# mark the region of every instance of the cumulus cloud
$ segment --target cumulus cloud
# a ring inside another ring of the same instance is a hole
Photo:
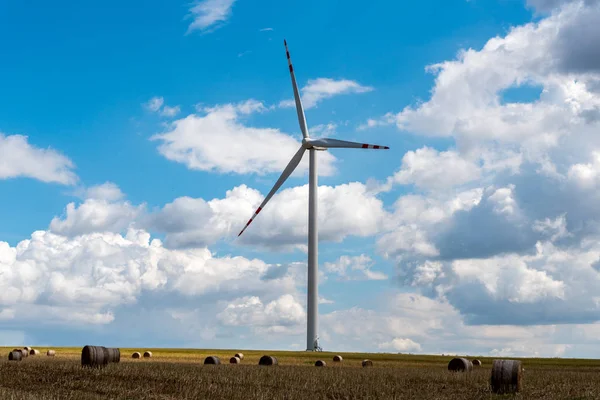
[[[392,182],[400,184],[413,184],[418,188],[430,190],[447,190],[453,187],[477,180],[481,175],[480,166],[474,162],[464,159],[454,151],[439,152],[431,148],[426,147],[413,151],[409,151],[403,156],[401,169],[392,177]]]
[[[383,343],[378,346],[381,349],[389,349],[401,352],[417,351],[419,352],[422,350],[420,344],[417,343],[410,339],[400,338],[394,338],[392,341]]]
[[[187,33],[198,30],[206,32],[215,30],[216,29],[229,19],[232,13],[232,8],[236,0],[206,0],[198,1],[196,0],[190,10],[190,15],[193,19],[193,22],[189,25]]]
[[[6,135],[0,132],[0,179],[8,179],[24,177],[36,179],[48,183],[57,183],[65,185],[74,185],[78,180],[77,175],[73,172],[74,164],[71,160],[57,151],[52,149],[44,149],[36,147],[29,143],[29,137],[21,135]]]
[[[29,239],[22,241],[14,247],[0,241],[0,306],[18,310],[28,307],[27,315],[44,319],[57,318],[64,322],[105,324],[114,320],[114,311],[119,306],[135,304],[146,292],[156,295],[173,293],[183,296],[211,296],[226,299],[234,299],[240,296],[267,296],[279,293],[279,300],[267,304],[263,310],[267,315],[276,316],[283,325],[301,317],[302,313],[297,304],[282,294],[294,292],[296,285],[293,277],[289,273],[270,281],[268,286],[261,279],[270,266],[259,260],[251,260],[241,257],[214,257],[207,248],[197,248],[186,250],[170,250],[165,248],[159,239],[152,239],[148,231],[129,229],[126,235],[108,232],[84,234],[70,238],[45,231],[34,232]]]
[[[303,325],[306,321],[306,315],[303,306],[290,295],[284,295],[264,305],[260,299],[255,296],[240,298],[235,300],[226,307],[222,312],[217,315],[217,319],[225,325],[234,326],[247,326],[261,332],[272,332],[276,333],[293,332],[300,333],[304,329]]]
[[[121,190],[115,183],[111,182],[105,182],[105,183],[87,188],[85,194],[86,198],[91,199],[103,200],[110,201],[114,201],[121,200],[124,196]]]
[[[377,271],[373,271],[371,268],[374,263],[372,259],[368,255],[362,254],[361,255],[352,257],[348,256],[342,256],[334,262],[328,262],[324,263],[324,268],[327,272],[338,275],[343,280],[384,280],[388,278],[384,273]]]
[[[85,201],[77,206],[73,201],[67,205],[63,217],[54,217],[51,222],[49,228],[51,232],[67,236],[75,236],[97,232],[123,232],[145,211],[145,205],[134,206],[127,201],[122,201],[123,193],[114,183],[108,182],[101,185],[94,186],[87,189]]]
[[[247,126],[242,123],[242,118],[253,113],[266,111],[265,105],[252,99],[241,103],[221,105],[210,108],[204,108],[205,115],[193,114],[173,122],[165,133],[155,135],[150,139],[161,141],[159,152],[168,159],[186,165],[189,169],[222,173],[232,173],[243,174],[254,173],[258,174],[275,173],[280,174],[301,145],[301,135],[291,136],[273,128],[256,128]],[[326,176],[334,174],[333,164],[335,157],[328,152],[321,152],[319,156],[319,174]],[[305,156],[294,175],[302,174],[308,170],[308,156]]]
[[[600,102],[597,89],[599,67],[593,43],[600,33],[594,23],[600,16],[600,6],[596,3],[577,1],[568,4],[560,11],[538,22],[515,27],[504,37],[491,38],[480,50],[470,49],[461,51],[456,60],[440,62],[427,68],[437,75],[431,98],[414,106],[407,106],[393,118],[389,114],[381,119],[381,123],[394,121],[400,129],[423,135],[454,137],[460,155],[468,158],[483,151],[500,150],[521,156],[523,162],[531,162],[547,173],[557,174],[566,167],[567,155],[578,151],[587,153],[598,144],[592,117]],[[504,102],[502,95],[504,90],[533,85],[543,88],[540,97],[534,101]],[[581,145],[584,141],[593,145],[586,148]],[[573,141],[573,134],[580,139]]]
[[[370,92],[375,89],[369,86],[364,86],[354,81],[346,79],[318,78],[307,81],[307,85],[301,88],[301,100],[304,108],[309,109],[315,107],[323,100],[339,95]],[[294,99],[282,101],[279,107],[295,107]]]
[[[595,243],[600,236],[598,225],[600,218],[595,204],[600,200],[597,124],[600,107],[600,65],[595,44],[600,37],[596,22],[600,17],[600,3],[596,1],[531,1],[539,8],[553,9],[552,13],[539,21],[512,28],[506,35],[492,38],[481,48],[461,51],[456,59],[427,67],[436,76],[430,99],[366,122],[365,128],[393,123],[401,130],[423,136],[445,137],[455,142],[450,149],[442,150],[425,147],[405,154],[400,170],[379,187],[379,191],[391,191],[398,184],[411,184],[424,195],[404,194],[397,201],[384,233],[377,240],[378,252],[396,261],[398,281],[434,299],[445,299],[462,314],[467,324],[505,324],[590,323],[598,319],[597,302],[590,285],[597,280]],[[506,90],[540,87],[538,98],[506,100]]]
[[[153,213],[144,220],[144,226],[166,234],[166,244],[170,247],[188,247],[208,245],[222,238],[234,239],[265,197],[260,192],[244,185],[228,190],[224,199],[203,200],[186,197],[179,198],[164,206],[160,211]],[[382,202],[361,183],[352,183],[335,186],[319,186],[319,240],[338,242],[351,235],[361,237],[374,235],[380,230],[386,215]],[[236,240],[240,243],[276,249],[306,248],[308,201],[308,184],[282,190],[276,194],[246,232]]]
[[[321,335],[324,348],[334,342],[336,351],[352,351],[359,348],[369,351],[405,352],[435,354],[478,355],[496,357],[514,356],[529,357],[588,357],[597,351],[599,323],[562,325],[558,324],[532,324],[528,326],[518,326],[510,324],[481,324],[475,329],[464,322],[464,315],[454,306],[444,299],[433,299],[414,293],[383,292],[378,299],[381,306],[376,309],[356,307],[324,314],[321,318]],[[362,324],[355,324],[359,319]]]

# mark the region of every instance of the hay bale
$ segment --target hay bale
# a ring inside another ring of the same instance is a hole
[[[46,356],[54,357],[56,353],[55,354],[55,350],[48,350],[46,354],[48,355]]]
[[[469,372],[473,369],[473,364],[468,359],[464,358],[454,358],[449,362],[448,367],[449,372],[450,371],[457,372]]]
[[[278,361],[277,361],[276,357],[265,355],[264,355],[260,358],[259,363],[259,365],[263,365],[267,366],[278,365]]]
[[[492,391],[497,394],[515,393],[521,391],[522,387],[522,365],[521,361],[515,360],[493,360],[493,362],[490,383]]]
[[[204,363],[206,365],[218,365],[221,363],[219,358],[215,356],[209,356],[205,358]]]
[[[29,352],[29,355],[36,356],[34,355],[38,355],[40,354],[39,350],[35,349],[31,349]]]
[[[240,364],[241,360],[239,357],[235,356],[230,358],[230,364]]]
[[[371,360],[367,359],[366,359],[362,361],[362,367],[371,367],[373,366],[373,362]]]
[[[474,366],[481,366],[482,364],[480,360],[476,359],[474,360],[472,360],[473,367]]]
[[[81,359],[82,367],[98,368],[102,368],[106,366],[109,362],[109,354],[108,349],[102,346],[94,346],[86,345],[82,350]]]
[[[132,354],[132,358],[137,359],[139,359],[141,356],[140,352],[135,352]]]
[[[242,353],[236,353],[234,357],[238,357],[241,360],[245,359],[244,358],[244,354]]]
[[[27,351],[28,354],[32,348],[33,347],[26,346],[22,348]]]
[[[336,362],[342,362],[343,360],[342,356],[338,355],[336,355],[333,357],[333,361]]]
[[[18,350],[22,353],[22,357],[25,358],[29,356],[29,350],[30,352],[31,348],[25,348],[27,347],[20,349],[15,349],[13,350]]]
[[[150,351],[145,351],[143,355],[144,358],[151,358],[152,356],[152,352]]]
[[[15,349],[9,353],[8,358],[9,361],[22,361],[23,356],[23,352],[19,349]]]
[[[327,365],[326,364],[325,361],[321,360],[317,360],[315,363],[315,366],[319,367],[323,367]]]
[[[108,353],[108,362],[111,363],[119,363],[120,361],[120,349],[118,348],[106,348],[106,349]]]

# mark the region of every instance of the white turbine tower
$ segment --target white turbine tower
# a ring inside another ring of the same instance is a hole
[[[316,151],[322,151],[333,148],[389,149],[390,147],[345,141],[327,138],[314,139],[309,136],[305,117],[287,44],[284,40],[294,94],[296,107],[300,126],[303,136],[302,145],[293,157],[273,187],[237,237],[241,235],[299,164],[306,150],[310,152],[309,175],[309,206],[308,229],[308,277],[307,300],[307,351],[319,350],[317,331],[318,327],[318,267],[317,200],[317,164]]]

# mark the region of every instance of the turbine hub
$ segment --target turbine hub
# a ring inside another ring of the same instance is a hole
[[[328,149],[324,147],[313,146],[313,145],[310,138],[303,138],[302,143],[302,147],[306,149],[313,149],[319,151],[325,151]]]

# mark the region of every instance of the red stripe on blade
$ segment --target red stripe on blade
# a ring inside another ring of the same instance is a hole
[[[364,144],[363,143],[362,148],[368,148],[368,144]]]

